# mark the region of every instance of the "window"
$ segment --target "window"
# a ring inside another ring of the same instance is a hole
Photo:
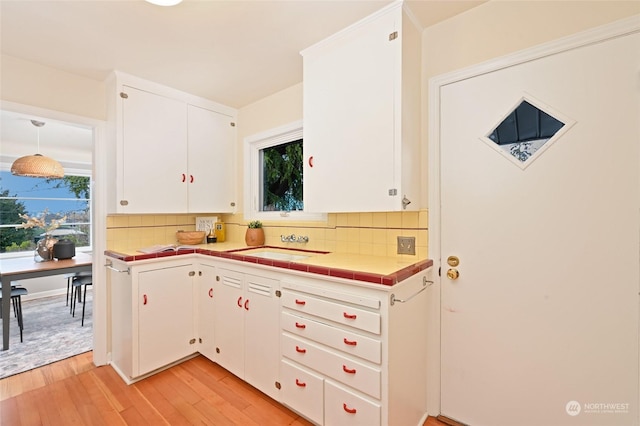
[[[304,211],[303,188],[303,151],[302,122],[300,121],[256,135],[245,139],[245,167],[247,179],[245,183],[245,219],[250,220],[258,219],[265,220],[288,219],[313,220],[326,220],[326,216],[322,214],[312,214]]]
[[[55,238],[72,240],[78,248],[91,246],[91,213],[90,178],[86,176],[76,176],[68,175],[61,179],[52,179],[14,176],[9,171],[1,170],[0,175],[0,253],[34,251],[36,242],[43,237],[46,230],[40,227],[21,229],[15,227],[25,222],[19,215],[23,215],[44,219],[45,225],[50,225],[51,221],[67,217],[57,229],[50,231]]]

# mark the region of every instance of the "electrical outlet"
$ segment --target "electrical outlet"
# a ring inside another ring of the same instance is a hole
[[[210,231],[214,228],[214,224],[218,221],[218,217],[196,217],[196,230],[199,231],[205,231],[207,235],[208,235]]]
[[[397,254],[402,254],[415,255],[415,237],[409,237],[397,236]]]

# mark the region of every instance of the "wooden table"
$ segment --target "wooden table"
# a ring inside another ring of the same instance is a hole
[[[10,314],[11,282],[21,280],[56,275],[73,273],[92,270],[92,255],[84,253],[77,253],[73,259],[55,260],[44,262],[35,262],[32,257],[14,258],[4,259],[0,260],[0,280],[2,284],[2,314],[3,336],[3,350],[9,350],[10,322]]]

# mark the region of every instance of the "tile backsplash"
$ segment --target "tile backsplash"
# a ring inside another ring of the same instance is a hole
[[[385,256],[427,258],[428,220],[427,209],[415,212],[340,213],[327,215],[327,221],[310,222],[292,221],[262,221],[265,234],[265,245],[335,252]],[[176,243],[175,233],[179,230],[195,230],[196,218],[203,214],[164,215],[111,215],[107,217],[107,248],[116,251],[125,251],[157,244],[171,244]],[[212,213],[205,216],[218,216],[226,225],[226,240],[243,244],[247,222],[241,214],[218,214]],[[397,255],[397,240],[397,236],[416,237],[416,255]],[[280,236],[292,234],[309,237],[308,243],[282,242]]]

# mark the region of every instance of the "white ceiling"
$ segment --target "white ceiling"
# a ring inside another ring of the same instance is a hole
[[[186,0],[174,7],[155,6],[144,1],[96,0],[57,1],[0,0],[0,43],[1,53],[101,81],[115,69],[234,107],[239,108],[302,81],[302,60],[300,51],[392,2],[388,0],[261,0],[254,1],[232,0]],[[433,0],[415,0],[406,2],[424,28],[481,4],[485,1]],[[11,126],[13,121],[2,117],[2,141],[5,146],[4,137],[17,132],[5,132],[4,126]]]

